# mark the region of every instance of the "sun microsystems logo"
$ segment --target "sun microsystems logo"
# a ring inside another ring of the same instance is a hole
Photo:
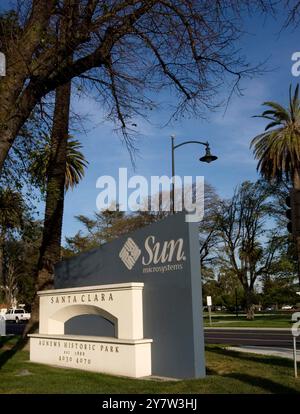
[[[120,259],[122,260],[126,267],[130,270],[133,268],[138,259],[141,254],[141,251],[137,245],[133,240],[132,238],[128,238],[119,254]]]

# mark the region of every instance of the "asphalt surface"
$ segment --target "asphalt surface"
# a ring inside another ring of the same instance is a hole
[[[290,329],[265,329],[229,328],[205,328],[205,343],[210,344],[226,344],[236,346],[242,345],[246,346],[291,348],[293,340]],[[22,323],[16,324],[12,322],[7,322],[6,327],[6,333],[8,334],[21,335],[27,323]],[[300,337],[298,337],[297,341],[300,349]]]
[[[290,329],[258,329],[236,328],[205,328],[205,343],[210,344],[248,345],[249,346],[253,346],[291,348],[293,345],[293,338]],[[300,346],[300,337],[298,337],[297,342]]]
[[[7,321],[6,324],[6,334],[9,335],[20,335],[22,334],[24,329],[25,329],[26,323],[22,322],[21,322],[17,324],[15,322],[11,322]]]

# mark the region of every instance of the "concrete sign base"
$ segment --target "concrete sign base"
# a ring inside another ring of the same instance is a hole
[[[70,368],[75,368],[90,371],[120,375],[136,378],[150,376],[151,374],[151,346],[152,340],[147,339],[133,340],[126,340],[114,338],[62,335],[54,335],[32,334],[30,341],[30,360],[33,362],[59,366]]]
[[[152,372],[151,355],[151,347],[152,339],[143,339],[143,299],[142,295],[144,284],[135,282],[65,289],[58,289],[38,292],[40,299],[40,323],[39,334],[30,334],[30,358],[32,362],[42,363],[86,370],[127,376],[136,378],[150,376]],[[65,327],[70,319],[82,316],[83,315],[96,315],[114,325],[115,337],[75,335],[65,335]]]

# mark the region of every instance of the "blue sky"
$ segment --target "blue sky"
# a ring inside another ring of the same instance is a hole
[[[86,125],[87,132],[75,136],[82,142],[84,154],[89,162],[89,167],[80,185],[66,194],[63,229],[63,237],[73,235],[81,228],[73,216],[82,214],[91,216],[96,209],[96,198],[99,192],[96,186],[96,179],[103,174],[117,177],[119,167],[127,167],[130,174],[139,174],[148,178],[152,175],[171,175],[170,134],[176,134],[177,143],[186,140],[209,140],[213,153],[219,157],[217,161],[208,165],[197,161],[203,153],[203,148],[197,145],[189,145],[176,150],[176,174],[181,175],[204,175],[206,182],[211,183],[221,197],[230,197],[235,187],[244,180],[257,180],[256,163],[249,148],[251,138],[260,133],[265,126],[265,122],[252,116],[262,112],[262,101],[275,100],[286,104],[288,97],[288,88],[290,83],[296,84],[300,79],[291,75],[291,57],[293,53],[300,50],[299,30],[285,30],[280,32],[282,21],[255,15],[245,19],[246,34],[240,39],[238,46],[253,66],[267,59],[267,67],[272,70],[254,78],[242,81],[243,97],[233,96],[226,112],[222,109],[212,113],[206,112],[206,120],[188,118],[162,128],[171,114],[166,110],[154,111],[149,124],[144,121],[137,121],[141,136],[137,143],[139,154],[136,160],[136,170],[133,171],[129,155],[119,136],[114,133],[114,125],[103,122],[103,115],[100,107],[91,99],[73,99],[74,111],[90,117]],[[225,95],[227,90],[220,90],[220,97]]]
[[[286,103],[290,83],[296,84],[299,79],[291,75],[291,55],[296,51],[300,51],[300,41],[298,31],[288,30],[280,32],[281,22],[255,15],[246,20],[246,34],[240,41],[239,46],[252,65],[267,60],[267,67],[272,70],[254,78],[242,81],[243,97],[233,96],[227,110],[224,114],[224,108],[217,112],[206,114],[207,119],[185,119],[162,128],[169,116],[168,110],[154,112],[151,119],[151,124],[144,122],[137,122],[142,135],[137,144],[140,153],[136,160],[136,172],[132,168],[130,158],[120,139],[113,131],[114,125],[101,123],[101,109],[91,100],[82,100],[73,103],[75,110],[89,115],[88,133],[80,136],[84,153],[90,164],[85,176],[78,187],[67,194],[66,199],[63,231],[63,235],[73,235],[80,227],[74,216],[80,214],[91,215],[96,209],[96,198],[99,192],[96,186],[96,180],[101,175],[110,175],[117,177],[119,167],[127,167],[130,174],[138,174],[147,177],[154,175],[171,175],[170,135],[174,133],[178,142],[186,140],[209,140],[212,152],[219,157],[217,161],[208,165],[197,161],[203,152],[203,147],[196,145],[188,145],[177,150],[175,154],[176,164],[176,173],[180,175],[204,175],[206,182],[211,184],[222,197],[231,197],[234,187],[245,180],[257,180],[256,163],[249,148],[250,139],[262,131],[265,125],[265,121],[251,117],[262,112],[262,101],[275,100]],[[225,90],[220,90],[220,95],[224,94]]]

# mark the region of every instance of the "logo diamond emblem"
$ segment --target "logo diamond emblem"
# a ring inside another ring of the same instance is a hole
[[[119,255],[120,258],[128,269],[131,270],[134,266],[138,259],[141,253],[141,251],[137,245],[132,238],[128,238],[120,252]]]

